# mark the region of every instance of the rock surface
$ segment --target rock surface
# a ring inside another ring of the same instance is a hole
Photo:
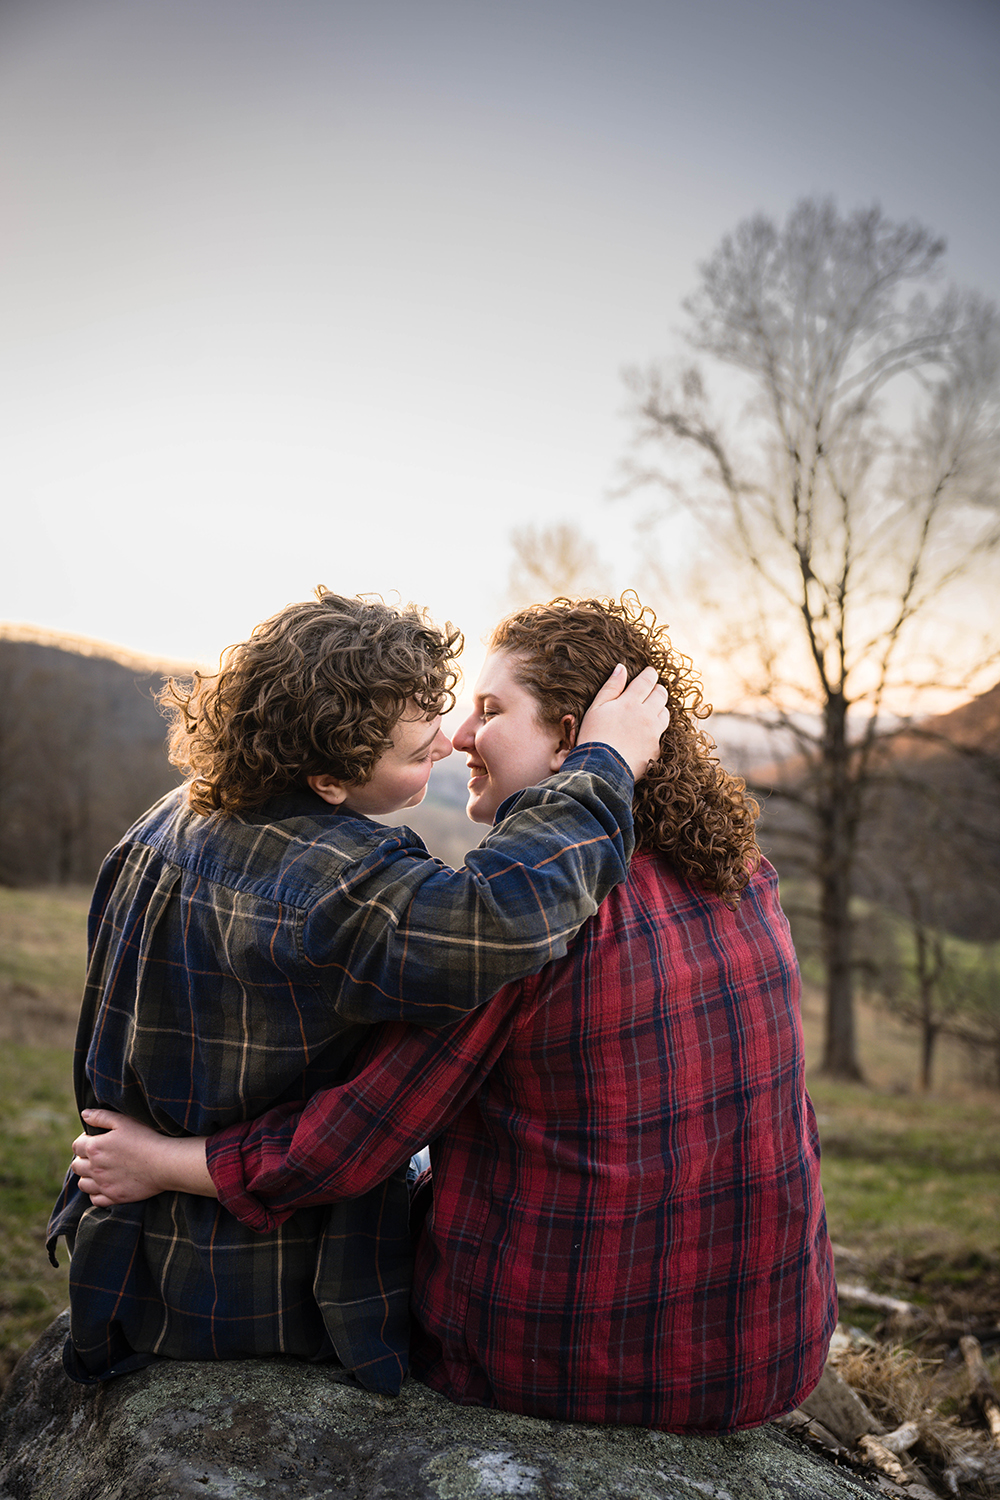
[[[470,1408],[459,1408],[414,1382],[396,1399],[373,1396],[336,1381],[323,1366],[281,1360],[208,1364],[163,1362],[100,1387],[77,1387],[62,1372],[61,1353],[68,1319],[64,1313],[23,1357],[0,1406],[0,1500],[266,1500],[492,1500],[499,1495],[553,1500],[869,1500],[879,1492],[809,1453],[772,1428],[721,1438],[680,1437],[641,1429],[565,1424]]]

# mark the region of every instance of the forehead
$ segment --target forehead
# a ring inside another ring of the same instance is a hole
[[[477,680],[474,691],[476,698],[484,698],[490,696],[500,697],[531,696],[528,690],[514,676],[518,658],[511,653],[500,650],[489,653]]]
[[[411,703],[396,723],[392,731],[393,749],[404,754],[414,751],[432,741],[436,736],[440,721],[440,715],[428,716]]]

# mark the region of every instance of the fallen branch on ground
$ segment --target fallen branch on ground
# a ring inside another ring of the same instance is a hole
[[[841,1303],[891,1314],[904,1319],[916,1319],[922,1315],[922,1310],[913,1304],[886,1294],[875,1293],[860,1284],[838,1282],[837,1286],[838,1298]]]
[[[981,1410],[995,1445],[1000,1446],[1000,1402],[987,1370],[979,1341],[973,1336],[961,1337],[959,1346],[971,1379],[973,1397]]]

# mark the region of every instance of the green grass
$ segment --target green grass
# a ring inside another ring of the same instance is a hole
[[[60,1269],[51,1268],[44,1248],[45,1226],[70,1159],[70,1143],[80,1128],[72,1091],[72,1043],[84,974],[89,891],[80,888],[0,891],[0,1127],[8,1147],[0,1173],[0,1381],[19,1356],[67,1303],[67,1254],[62,1248]]]
[[[0,981],[32,989],[41,994],[77,1005],[82,986],[86,947],[86,922],[90,891],[77,887],[36,890],[0,889]]]
[[[860,1252],[873,1264],[932,1257],[942,1264],[1000,1264],[1000,1096],[971,1091],[965,1096],[927,1098],[813,1078],[809,1088],[818,1115],[823,1146],[822,1176],[832,1239]]]
[[[0,1125],[7,1148],[0,1172],[0,1201],[4,1231],[0,1245],[0,1378],[8,1374],[16,1360],[67,1303],[67,1254],[62,1246],[59,1270],[50,1266],[44,1247],[45,1225],[69,1164],[71,1141],[81,1128],[72,1091],[71,1056],[66,1048],[10,1046],[0,1049]]]
[[[919,1039],[913,1029],[862,1000],[857,1005],[858,1052],[866,1083],[848,1084],[827,1079],[818,1071],[822,1048],[822,1001],[815,988],[807,986],[803,1006],[809,1090],[817,1111],[823,1148],[822,1177],[832,1240],[858,1254],[861,1266],[856,1274],[877,1290],[890,1290],[910,1300],[948,1303],[951,1315],[970,1317],[973,1322],[995,1322],[1000,1311],[1000,1092],[970,1085],[968,1051],[950,1038],[941,1039],[935,1063],[933,1091],[919,1092]],[[851,1321],[866,1327],[866,1315],[851,1309]]]

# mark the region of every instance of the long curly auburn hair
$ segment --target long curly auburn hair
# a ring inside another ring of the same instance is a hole
[[[540,721],[556,725],[569,713],[578,729],[589,703],[620,661],[630,677],[652,664],[668,694],[670,724],[661,739],[660,755],[636,785],[633,808],[637,848],[663,853],[681,873],[702,885],[734,909],[761,857],[754,832],[759,809],[742,780],[727,773],[715,758],[713,741],[696,726],[713,711],[703,701],[702,685],[689,659],[673,651],[665,627],[657,627],[655,613],[629,591],[619,599],[597,598],[575,601],[563,597],[513,613],[500,622],[490,637],[489,648],[511,653],[514,677],[536,697]]]
[[[368,782],[379,757],[391,744],[391,732],[406,707],[412,706],[431,717],[452,707],[462,636],[449,625],[442,631],[414,606],[394,607],[373,596],[350,598],[339,596],[320,586],[314,600],[290,605],[255,628],[249,640],[226,649],[217,675],[196,674],[190,684],[169,680],[157,698],[170,723],[168,741],[170,760],[189,777],[189,803],[199,814],[247,812],[317,774],[327,773],[348,783]]]

